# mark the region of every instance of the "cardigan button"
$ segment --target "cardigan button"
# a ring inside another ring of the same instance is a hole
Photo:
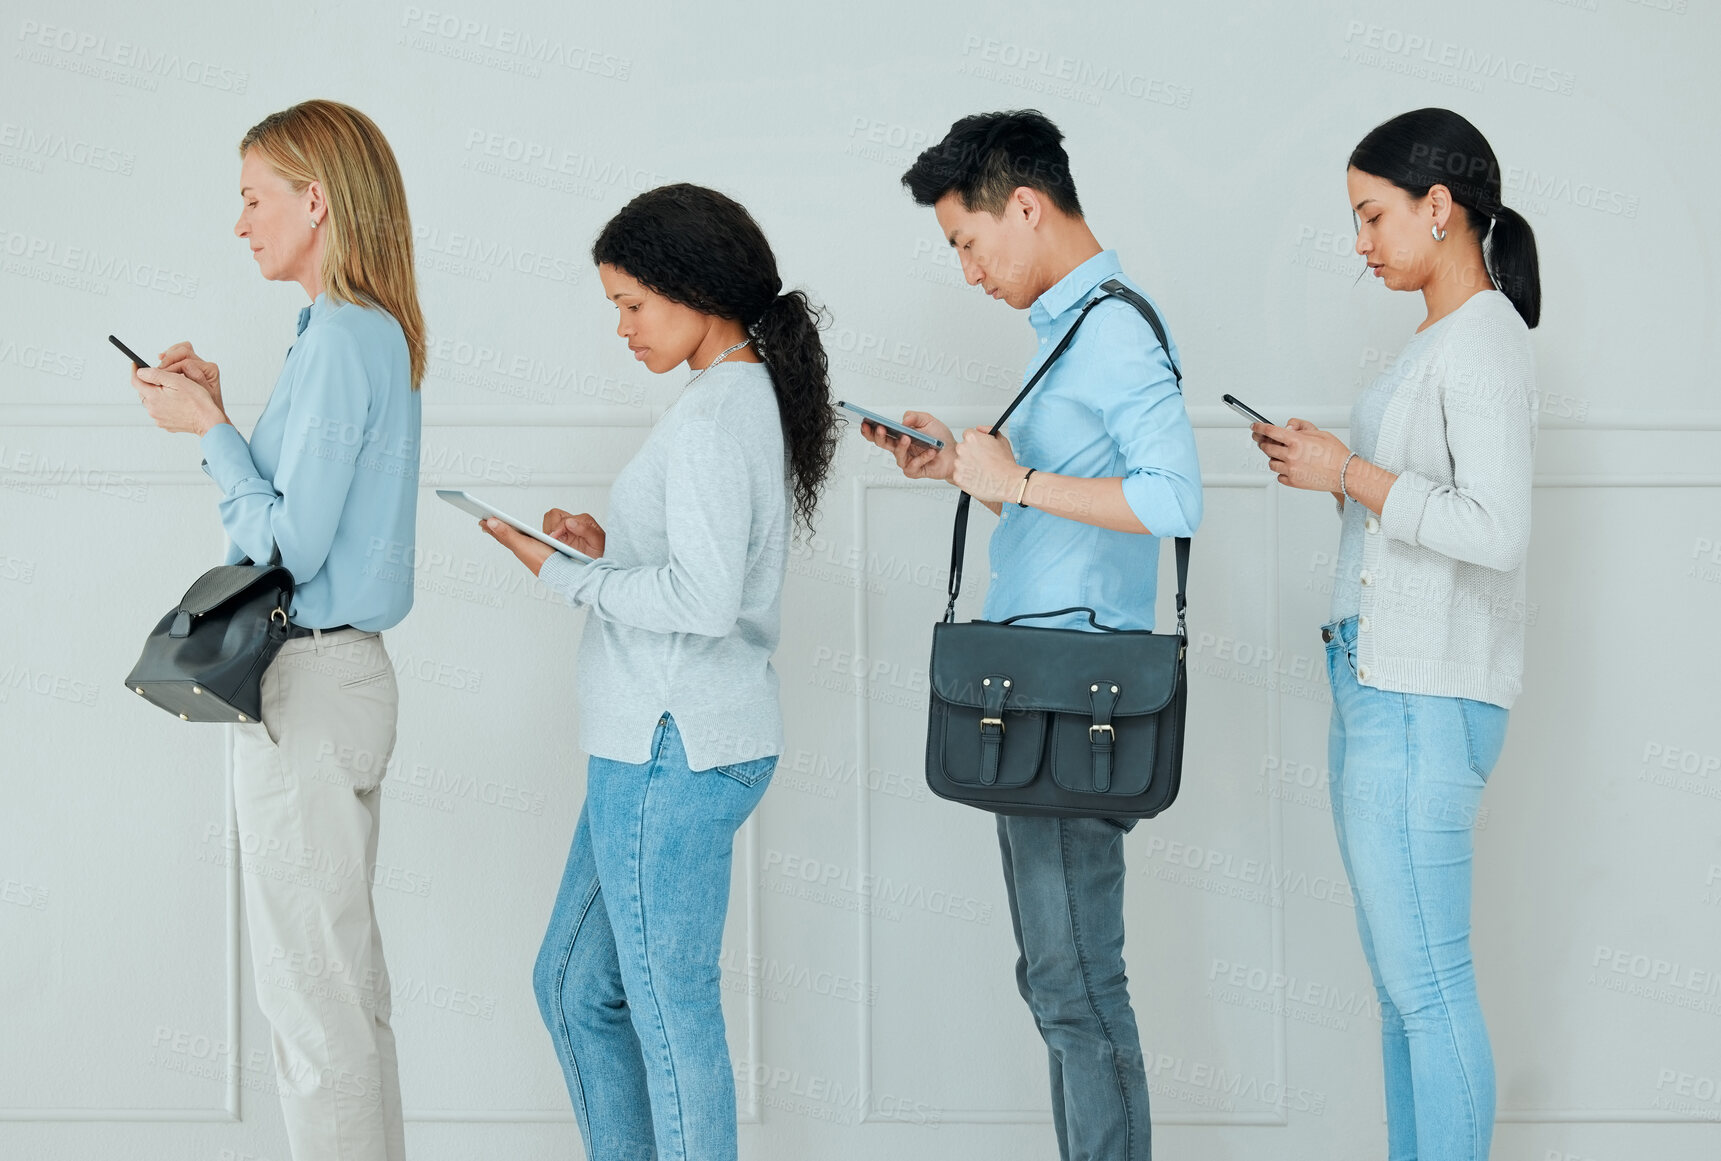
[[[1369,533],[1376,533],[1379,529],[1379,523],[1377,518],[1370,516],[1365,520],[1365,530]]]
[[[1368,680],[1370,673],[1369,667],[1365,666],[1359,665],[1357,672],[1358,679],[1364,682]]]
[[[1361,585],[1367,586],[1372,584],[1372,574],[1367,570],[1362,570],[1359,574],[1358,580]]]
[[[1367,631],[1371,625],[1367,615],[1359,615],[1358,620],[1358,631]]]

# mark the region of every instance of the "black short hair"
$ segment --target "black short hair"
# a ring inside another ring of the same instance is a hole
[[[1035,109],[973,114],[956,121],[942,141],[924,150],[901,179],[918,205],[931,206],[947,194],[956,192],[966,210],[1000,214],[1015,188],[1026,186],[1044,195],[1062,212],[1078,217],[1082,214],[1066,153],[1061,144],[1063,134],[1050,119]]]

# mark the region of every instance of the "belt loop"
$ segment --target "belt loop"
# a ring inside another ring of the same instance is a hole
[[[651,761],[655,764],[660,758],[667,740],[667,734],[673,723],[672,715],[666,711],[661,714],[652,739],[652,752]]]
[[[323,631],[319,628],[313,628],[312,633],[314,641],[314,646],[315,654],[320,657],[323,653]]]

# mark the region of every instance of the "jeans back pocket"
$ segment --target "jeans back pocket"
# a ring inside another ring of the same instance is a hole
[[[717,772],[734,780],[747,787],[754,787],[773,772],[778,761],[778,756],[772,755],[749,761],[716,768]]]
[[[1485,779],[1489,776],[1502,750],[1508,721],[1508,712],[1504,707],[1460,697],[1458,701],[1465,732],[1469,765],[1474,773]]]

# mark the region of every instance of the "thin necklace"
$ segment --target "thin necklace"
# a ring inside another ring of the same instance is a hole
[[[723,361],[729,355],[752,342],[751,338],[746,338],[726,349],[713,359],[706,367],[699,370],[684,386],[671,405],[678,401],[695,382],[714,366]]]

